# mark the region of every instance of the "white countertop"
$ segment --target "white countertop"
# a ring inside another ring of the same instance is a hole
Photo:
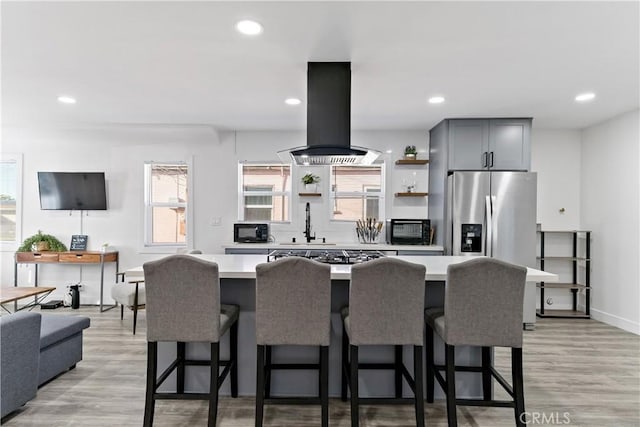
[[[190,255],[205,260],[215,262],[219,265],[220,279],[255,279],[255,266],[266,261],[266,255],[241,255],[203,254],[201,255]],[[451,264],[459,263],[471,259],[467,256],[393,256],[396,258],[415,263],[425,265],[426,269],[425,281],[442,281],[446,279],[447,267]],[[530,268],[527,268],[527,282],[558,282],[558,275]],[[335,280],[350,280],[351,265],[335,264],[331,266],[331,278]],[[127,280],[140,279],[143,275],[143,270],[140,266],[125,271]]]
[[[231,248],[242,249],[344,249],[367,250],[378,250],[383,251],[387,250],[396,251],[425,251],[444,252],[444,247],[435,245],[392,245],[384,243],[365,244],[361,243],[336,243],[332,242],[328,243],[316,242],[309,243],[303,242],[268,242],[264,243],[232,243],[222,244],[223,249]]]

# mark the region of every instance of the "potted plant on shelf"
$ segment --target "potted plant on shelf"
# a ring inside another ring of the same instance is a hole
[[[405,159],[411,160],[415,160],[417,155],[417,150],[415,146],[413,145],[407,145],[404,151],[404,155]]]
[[[305,191],[310,193],[314,193],[317,192],[317,184],[320,180],[319,176],[315,175],[311,173],[307,173],[302,177],[302,181],[305,186]]]
[[[62,242],[52,235],[44,234],[38,229],[38,233],[24,240],[22,244],[17,251],[20,252],[36,252],[47,251],[62,252],[67,251],[67,247]]]

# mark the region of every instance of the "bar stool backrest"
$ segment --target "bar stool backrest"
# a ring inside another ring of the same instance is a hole
[[[479,258],[448,266],[445,290],[445,333],[444,340],[451,345],[500,346],[522,348],[523,310],[524,294],[527,270],[523,267],[491,258]]]
[[[146,287],[147,341],[218,342],[220,334],[220,297],[218,264],[186,255],[173,255],[156,261],[147,262],[143,265]]]
[[[352,266],[349,299],[350,342],[354,345],[423,345],[424,322],[425,266],[392,258],[381,258]]]
[[[330,341],[331,281],[331,266],[299,257],[288,257],[275,261],[256,265],[256,336],[258,345],[301,345],[328,346]]]

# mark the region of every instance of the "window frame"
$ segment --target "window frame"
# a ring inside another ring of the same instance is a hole
[[[293,170],[292,164],[279,162],[276,161],[272,162],[264,161],[256,162],[240,161],[238,164],[238,210],[237,215],[238,221],[242,222],[247,221],[245,217],[245,207],[246,209],[245,196],[268,196],[272,197],[272,202],[271,209],[273,209],[273,197],[277,197],[281,196],[287,199],[286,207],[287,211],[287,215],[282,216],[290,219],[283,221],[277,221],[271,220],[265,221],[271,224],[291,224],[292,220],[292,204]],[[244,191],[244,175],[243,170],[245,166],[266,166],[289,167],[289,191]],[[264,205],[265,209],[268,206]]]
[[[193,182],[193,163],[192,158],[185,160],[179,160],[163,161],[153,160],[144,162],[144,205],[143,209],[144,223],[142,240],[143,246],[143,252],[156,253],[170,253],[175,252],[179,249],[193,248],[193,232],[194,228],[193,213],[193,197],[194,193]],[[182,202],[151,202],[151,171],[153,165],[162,165],[187,166],[187,193],[188,195],[186,203]],[[185,243],[166,243],[168,242],[156,243],[152,243],[153,229],[153,207],[181,207],[185,209],[186,233]]]
[[[363,213],[366,213],[366,201],[367,195],[376,194],[378,199],[379,207],[379,214],[378,221],[385,221],[385,185],[386,181],[385,172],[386,170],[384,162],[370,165],[333,165],[329,166],[329,179],[330,183],[329,188],[330,213],[329,222],[346,223],[355,223],[358,219],[338,219],[334,217],[334,211],[333,207],[336,206],[336,199],[341,197],[345,198],[352,197],[361,197],[363,205]],[[333,184],[334,180],[334,171],[336,167],[343,167],[358,168],[356,167],[368,168],[375,167],[380,169],[380,190],[377,192],[370,192],[366,190],[367,184],[361,183],[362,191],[341,192],[341,191],[336,192]]]
[[[0,241],[0,251],[15,251],[22,244],[23,200],[23,153],[0,153],[0,162],[5,163],[15,163],[16,167],[16,200],[15,241]]]

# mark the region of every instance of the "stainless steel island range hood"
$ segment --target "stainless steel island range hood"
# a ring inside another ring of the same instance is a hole
[[[290,158],[298,165],[369,165],[379,156],[380,152],[361,147],[350,146],[350,119],[351,77],[350,62],[308,62],[307,97],[307,146],[295,148],[279,152],[281,158]]]

